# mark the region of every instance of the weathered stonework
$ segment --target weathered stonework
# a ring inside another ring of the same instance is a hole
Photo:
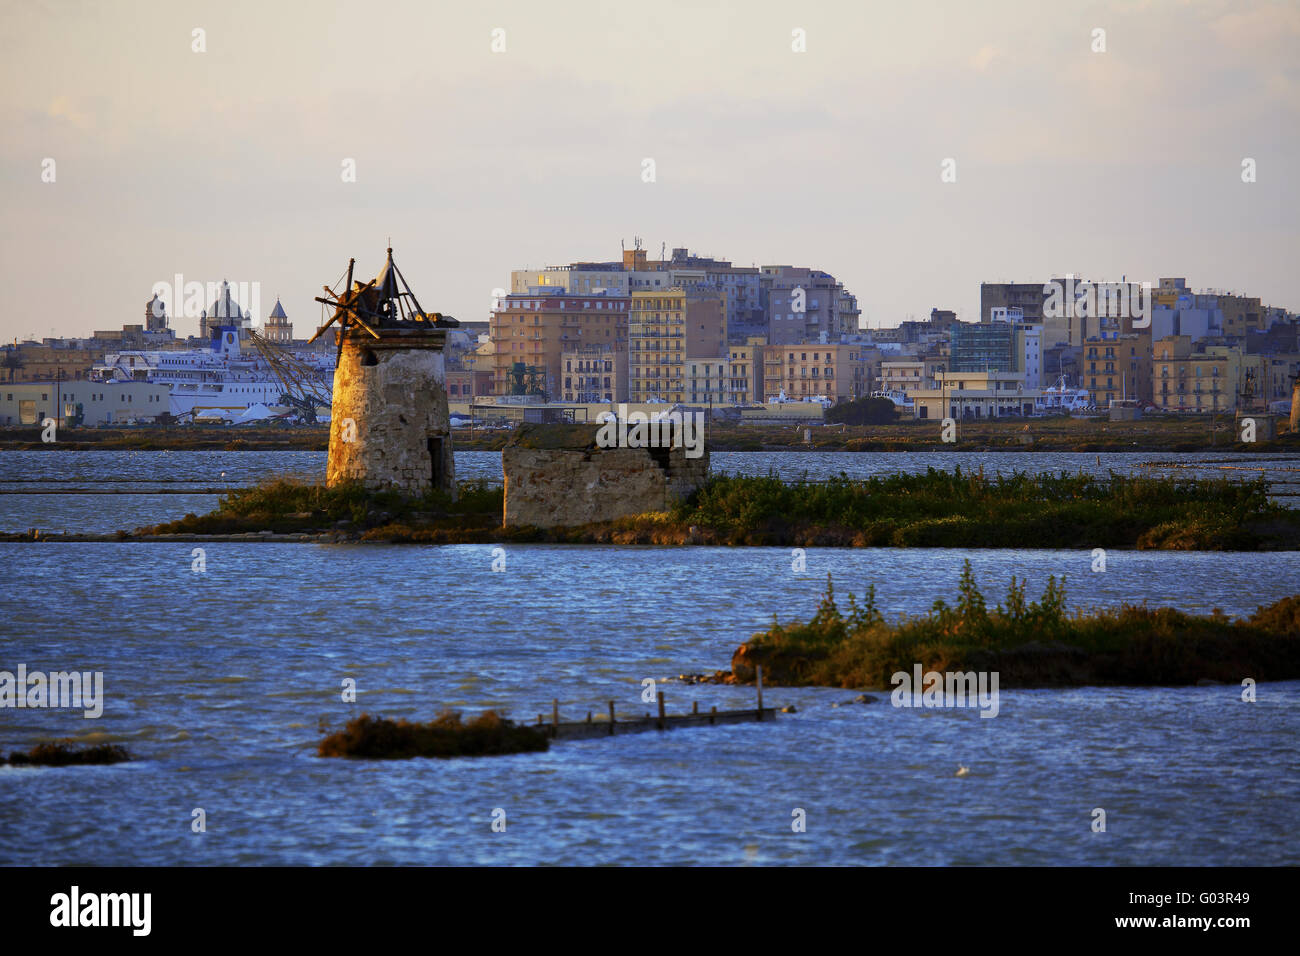
[[[375,490],[396,490],[416,497],[436,487],[455,496],[456,488],[443,355],[446,333],[444,328],[380,328],[378,341],[360,328],[347,328],[334,382],[327,479],[329,487],[353,481]]]
[[[504,525],[548,527],[581,525],[667,509],[679,499],[687,497],[708,479],[709,461],[707,450],[698,458],[686,458],[683,448],[603,448],[596,446],[597,425],[519,425],[502,454],[505,483]]]

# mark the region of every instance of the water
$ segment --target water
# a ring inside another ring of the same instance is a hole
[[[1216,865],[1250,864],[1297,864],[1300,682],[1260,684],[1258,703],[1241,703],[1236,686],[1002,691],[998,718],[982,720],[974,710],[903,710],[881,703],[838,707],[850,690],[768,688],[766,703],[799,708],[771,723],[559,743],[546,754],[449,761],[357,762],[314,758],[320,718],[336,726],[359,711],[426,719],[444,707],[501,709],[528,720],[559,698],[564,717],[579,717],[616,699],[620,715],[645,713],[640,680],[725,667],[735,647],[772,618],[807,619],[831,571],[840,594],[873,581],[886,614],[920,613],[937,597],[952,598],[962,560],[969,555],[988,598],[996,600],[1012,573],[1029,576],[1029,594],[1039,594],[1048,574],[1065,574],[1072,604],[1109,607],[1126,600],[1240,614],[1296,590],[1300,554],[1109,553],[1109,571],[1092,575],[1088,551],[808,550],[806,573],[792,574],[788,549],[509,547],[505,572],[493,574],[491,546],[209,545],[206,573],[192,572],[190,545],[123,543],[40,545],[0,543],[11,586],[0,597],[0,668],[103,670],[107,703],[98,721],[51,710],[0,710],[0,747],[11,751],[53,736],[122,741],[140,761],[108,768],[0,768],[0,863],[248,864],[387,863],[450,864],[975,864]],[[666,683],[668,709],[752,706],[752,689]],[[341,703],[341,681],[356,679],[360,703]],[[1107,811],[1108,833],[1090,832],[1095,807]],[[807,833],[790,831],[794,809],[807,811]],[[207,833],[191,833],[193,809],[206,812]],[[506,833],[490,830],[496,808],[506,811]]]
[[[312,482],[324,480],[327,453],[294,451],[252,452],[204,451],[0,451],[0,531],[24,531],[33,527],[48,531],[110,532],[173,520],[191,512],[201,514],[214,509],[221,492],[280,475]],[[1141,475],[1269,481],[1272,499],[1288,505],[1300,505],[1300,455],[1293,453],[1247,455],[1224,452],[1162,453],[902,452],[898,453],[788,452],[718,452],[711,454],[712,471],[751,475],[775,473],[787,479],[823,479],[843,473],[856,478],[903,473],[923,473],[929,468],[1008,474],[1014,471]],[[457,478],[501,482],[501,452],[459,451],[455,453]]]

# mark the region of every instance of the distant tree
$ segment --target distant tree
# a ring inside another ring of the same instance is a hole
[[[827,410],[825,418],[828,423],[855,425],[868,425],[891,424],[895,419],[895,405],[890,399],[877,397],[865,397],[837,405]]]

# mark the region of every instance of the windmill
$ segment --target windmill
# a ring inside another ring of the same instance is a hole
[[[351,257],[340,290],[324,285],[325,297],[314,297],[316,301],[333,308],[334,312],[309,341],[313,342],[337,321],[340,326],[338,340],[341,354],[344,337],[350,332],[358,335],[364,332],[377,341],[381,337],[378,330],[386,328],[418,327],[417,323],[440,328],[451,328],[459,325],[458,320],[440,313],[425,313],[393,259],[392,246],[387,249],[387,260],[379,275],[368,282],[354,281],[355,258]]]
[[[448,331],[460,324],[452,317],[424,311],[395,263],[390,246],[385,264],[376,278],[366,282],[354,281],[355,259],[350,260],[340,288],[324,287],[325,295],[315,300],[334,311],[312,339],[319,338],[331,324],[338,323],[338,355],[334,375],[327,481],[329,488],[355,482],[367,488],[393,490],[417,497],[434,490],[456,497],[444,355]]]

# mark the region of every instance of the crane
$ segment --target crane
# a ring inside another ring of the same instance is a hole
[[[249,339],[284,389],[280,402],[297,410],[305,423],[314,424],[316,420],[316,408],[321,405],[330,405],[332,400],[331,385],[318,377],[315,369],[298,359],[291,353],[275,345],[258,332],[250,329]]]

